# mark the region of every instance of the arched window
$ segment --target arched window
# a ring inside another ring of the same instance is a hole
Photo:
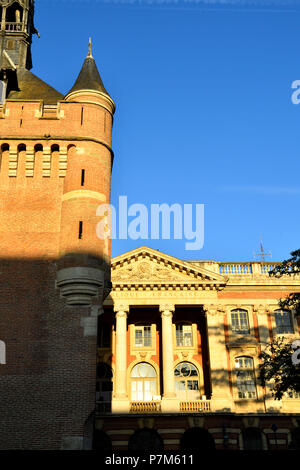
[[[151,365],[145,362],[141,362],[133,367],[131,374],[131,401],[152,401],[154,396],[157,395],[157,376],[155,368]]]
[[[54,143],[51,147],[51,153],[55,152],[59,152],[59,145],[55,144]]]
[[[24,144],[19,144],[18,146],[18,150],[19,154],[21,152],[25,152],[26,150],[26,145]]]
[[[261,431],[257,428],[248,428],[242,431],[243,442],[243,446],[244,450],[261,450],[263,449],[262,444],[262,440]]]
[[[234,333],[241,334],[249,334],[249,327],[248,312],[245,310],[240,309],[236,309],[231,311],[231,318],[232,330]]]
[[[34,148],[34,149],[36,153],[39,152],[43,152],[43,146],[40,144],[36,144]]]
[[[101,362],[97,364],[97,373],[96,394],[97,408],[99,412],[109,412],[111,409],[111,405],[113,386],[113,376],[111,367],[105,363]]]
[[[237,385],[238,395],[239,399],[255,399],[257,396],[256,392],[255,379],[254,368],[253,363],[253,359],[249,357],[237,357],[235,360],[235,369]]]
[[[176,346],[179,347],[192,347],[193,345],[193,337],[192,324],[182,323],[177,323],[176,326]]]
[[[7,144],[2,144],[0,150],[0,172],[2,167],[3,161],[3,157],[5,152],[9,153],[9,145]]]
[[[6,348],[5,344],[1,339],[0,341],[0,364],[6,364]]]
[[[6,13],[6,21],[11,22],[21,22],[22,20],[22,16],[23,10],[22,8],[18,2],[14,2],[11,6],[7,8]]]
[[[279,334],[289,334],[289,333],[293,334],[294,332],[292,317],[290,312],[285,310],[276,310],[275,313],[276,333]]]
[[[178,398],[183,401],[200,400],[200,394],[199,373],[197,369],[193,364],[186,362],[182,362],[177,365],[174,371],[175,379],[175,391]]]

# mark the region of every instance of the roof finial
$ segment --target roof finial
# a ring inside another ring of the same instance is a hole
[[[90,37],[89,39],[89,52],[87,57],[89,58],[93,58],[92,53],[92,42]]]

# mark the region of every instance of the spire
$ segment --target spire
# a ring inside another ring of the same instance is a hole
[[[89,48],[89,52],[87,56],[87,58],[93,58],[92,53],[92,45],[91,38],[89,38],[89,46],[88,44]]]
[[[84,62],[80,72],[74,85],[70,91],[68,92],[66,96],[70,95],[71,93],[83,90],[88,90],[97,91],[102,93],[110,97],[104,86],[102,81],[95,61],[92,55],[92,43],[90,37],[89,42],[89,49],[88,54]]]

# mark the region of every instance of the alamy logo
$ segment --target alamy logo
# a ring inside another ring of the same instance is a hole
[[[132,204],[128,206],[127,196],[120,196],[118,211],[113,205],[107,204],[102,204],[97,207],[96,215],[102,218],[98,224],[96,230],[98,238],[103,239],[127,239],[136,240],[140,239],[145,240],[149,239],[154,240],[162,239],[167,240],[173,239],[178,240],[186,240],[185,247],[186,250],[199,250],[203,248],[204,244],[204,204],[182,204],[175,203],[169,206],[167,203],[157,204],[150,204],[150,211],[146,205],[138,203]]]
[[[291,100],[293,104],[298,105],[300,102],[300,80],[294,80],[291,86],[295,91],[292,93]]]
[[[294,351],[292,355],[292,362],[295,366],[300,364],[300,340],[298,339],[293,342],[291,346]]]

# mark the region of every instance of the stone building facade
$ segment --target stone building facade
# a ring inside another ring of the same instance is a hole
[[[213,261],[183,261],[146,247],[142,247],[112,259],[112,292],[105,302],[105,312],[99,319],[98,347],[97,432],[105,445],[114,449],[132,449],[144,447],[172,450],[189,448],[200,449],[212,448],[227,449],[288,449],[299,445],[300,415],[300,394],[289,393],[280,401],[272,399],[271,386],[261,387],[258,378],[260,353],[271,340],[279,335],[291,340],[299,339],[300,323],[293,313],[281,310],[277,301],[289,293],[300,291],[300,275],[284,276],[280,279],[268,276],[274,263],[221,263]]]

